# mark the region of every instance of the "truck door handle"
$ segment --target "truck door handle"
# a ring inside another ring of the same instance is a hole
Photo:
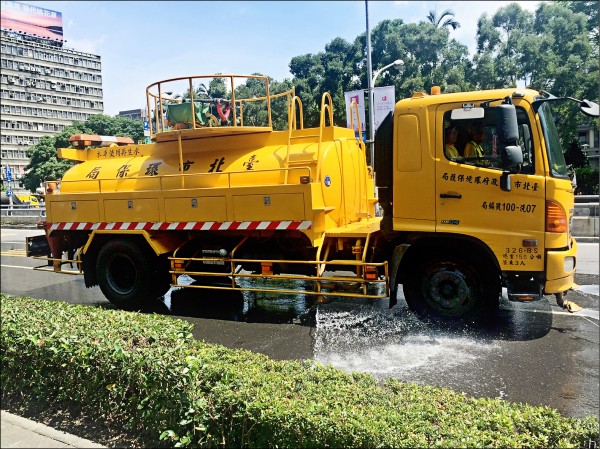
[[[448,198],[461,199],[462,197],[462,195],[460,194],[442,193],[440,194],[440,198]]]

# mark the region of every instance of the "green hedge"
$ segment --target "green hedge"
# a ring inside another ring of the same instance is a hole
[[[407,384],[391,380],[379,384],[371,375],[348,373],[312,362],[274,361],[265,356],[194,341],[189,323],[163,316],[140,314],[2,295],[0,338],[2,357],[0,376],[3,393],[25,391],[44,399],[75,402],[109,426],[122,426],[157,444],[174,446],[283,447],[587,447],[588,441],[598,439],[599,425],[596,417],[580,419],[563,417],[556,410],[506,402],[498,399],[476,399],[445,389]]]
[[[581,167],[575,168],[577,186],[576,190],[577,194],[588,195],[599,195],[599,171],[592,167],[588,166],[586,167]]]

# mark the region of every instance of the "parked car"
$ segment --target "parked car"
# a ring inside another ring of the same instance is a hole
[[[30,205],[32,207],[40,207],[40,202],[37,196],[33,195],[17,195],[17,196],[22,203]]]

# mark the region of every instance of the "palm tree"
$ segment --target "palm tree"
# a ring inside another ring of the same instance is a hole
[[[460,27],[460,23],[454,19],[454,12],[451,10],[444,10],[438,18],[436,10],[431,10],[427,16],[428,21],[434,25],[438,28],[442,27],[452,27],[453,31]]]

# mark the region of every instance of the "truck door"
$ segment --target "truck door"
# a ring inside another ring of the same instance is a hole
[[[393,174],[393,207],[394,229],[398,231],[406,230],[411,231],[418,230],[428,232],[433,232],[435,228],[435,187],[432,181],[435,173],[434,155],[431,146],[424,115],[411,111],[394,116],[394,149],[395,147]]]
[[[526,110],[516,105],[521,149],[523,150],[524,160],[519,174],[510,174],[510,191],[501,189],[502,166],[496,143],[496,115],[492,107],[485,108],[483,117],[475,119],[453,120],[451,111],[463,105],[440,105],[436,115],[436,232],[458,233],[476,238],[486,243],[495,252],[502,270],[531,271],[543,271],[545,199],[545,184],[541,158],[536,158],[534,148],[539,146],[539,136],[532,134],[532,128]],[[455,145],[458,155],[450,155],[451,150],[446,151],[445,145],[453,139],[447,130],[455,131]],[[483,130],[483,136],[475,138],[472,133],[478,126]],[[482,155],[473,155],[475,144],[480,144]]]

